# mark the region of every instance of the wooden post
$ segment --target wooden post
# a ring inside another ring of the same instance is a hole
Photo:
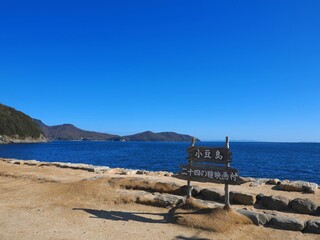
[[[192,195],[192,187],[190,179],[188,180],[187,181],[187,199],[190,199]],[[192,138],[192,141],[191,146],[194,147],[196,142],[196,138]],[[189,168],[190,167],[192,166],[192,162],[190,158],[188,160],[189,163],[188,164]]]
[[[231,209],[230,205],[229,194],[228,184],[226,182],[225,184],[225,204],[224,208],[225,210],[229,210]],[[228,135],[226,138],[225,146],[228,150],[229,148],[229,140]],[[228,169],[230,165],[227,161],[226,165],[226,169]]]

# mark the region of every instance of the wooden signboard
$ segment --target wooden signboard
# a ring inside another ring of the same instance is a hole
[[[187,151],[188,151],[189,155],[189,160],[195,162],[211,162],[224,164],[232,161],[231,156],[232,154],[228,148],[224,148],[220,147],[221,148],[213,147],[196,147],[192,146],[194,147],[189,147]]]
[[[239,183],[239,177],[237,169],[232,168],[228,167],[208,166],[202,165],[204,166],[191,165],[193,166],[185,165],[181,165],[182,171],[178,173],[178,178],[182,179],[187,180],[202,182],[226,183],[233,185],[238,185]]]
[[[187,180],[188,188],[187,198],[191,198],[191,194],[192,190],[191,181],[220,183],[225,184],[225,209],[230,209],[229,194],[228,184],[236,185],[240,184],[238,170],[230,167],[231,157],[232,154],[229,149],[229,139],[230,138],[226,137],[225,147],[213,147],[195,146],[196,140],[197,139],[193,138],[191,146],[187,150],[189,155],[188,160],[188,165],[181,165],[182,171],[178,172],[177,178]],[[216,164],[224,164],[224,166],[218,165]],[[203,162],[207,162],[207,164],[203,164]]]

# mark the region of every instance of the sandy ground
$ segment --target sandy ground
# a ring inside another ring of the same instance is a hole
[[[248,225],[239,226],[227,232],[217,233],[188,228],[165,222],[164,218],[168,212],[168,209],[129,203],[119,200],[117,194],[117,190],[110,188],[102,178],[95,181],[81,181],[98,175],[97,174],[81,170],[63,169],[50,166],[44,166],[40,167],[10,164],[0,161],[0,239],[6,240],[25,239],[39,240],[46,239],[171,239],[267,239],[320,239],[320,235],[306,234],[299,232],[277,230],[260,226]],[[258,193],[262,192],[267,195],[275,194],[270,186],[250,187],[246,184],[241,186],[232,186],[230,190],[240,190],[245,192]],[[307,197],[320,205],[320,198],[319,193],[305,195],[300,193],[276,191],[276,195],[282,195],[290,198],[297,197]],[[175,181],[184,185],[186,182],[168,177],[138,176],[159,181]],[[198,185],[223,189],[223,185],[206,183]],[[315,217],[298,214],[288,213],[301,219]],[[118,177],[120,175],[102,174],[105,178]],[[238,208],[242,206],[232,206]]]

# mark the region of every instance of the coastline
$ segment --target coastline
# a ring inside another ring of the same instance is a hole
[[[12,158],[1,158],[0,156],[0,161],[18,165],[37,166],[37,167],[50,166],[61,168],[67,168],[77,170],[83,170],[100,174],[105,173],[109,174],[108,173],[124,175],[137,175],[160,176],[168,176],[170,177],[174,175],[174,173],[166,171],[153,171],[133,169],[121,168],[111,168],[107,166],[97,166],[89,164],[78,163],[62,162],[47,162],[35,160],[23,160]]]
[[[60,168],[66,168],[78,170],[83,170],[100,174],[103,173],[109,174],[108,173],[123,175],[136,175],[157,176],[173,177],[177,175],[173,172],[165,171],[152,171],[140,169],[116,168],[111,168],[108,166],[100,166],[89,164],[80,163],[62,162],[49,162],[34,160],[24,160],[13,158],[4,158],[0,157],[0,161],[3,161],[9,163],[20,165],[37,166],[37,167],[48,166],[52,166]],[[301,182],[315,186],[315,188],[320,188],[320,185],[314,182],[310,182],[302,180],[290,180],[292,181],[286,179],[282,180],[276,176],[273,178],[258,178],[247,176],[240,176],[241,182],[248,183],[248,182],[256,186],[268,183],[276,185],[280,185],[281,182],[288,182],[286,183],[295,182]]]
[[[40,137],[36,138],[31,137],[21,138],[18,136],[12,136],[0,135],[0,144],[15,144],[32,143],[44,143],[49,141],[42,135]]]
[[[187,238],[222,239],[241,239],[245,238],[258,239],[317,239],[320,235],[310,233],[306,234],[299,231],[288,231],[267,227],[250,225],[236,226],[233,230],[222,233],[206,231],[178,226],[171,223],[164,223],[164,216],[168,213],[168,209],[175,205],[177,200],[184,198],[184,194],[176,192],[183,189],[187,182],[173,177],[171,172],[154,172],[87,165],[83,164],[53,163],[42,162],[31,160],[4,159],[0,158],[0,210],[3,214],[0,218],[0,226],[3,230],[0,234],[1,239],[27,239],[48,239],[52,237],[56,239],[126,239],[132,237],[139,239],[182,239],[178,236]],[[275,195],[287,198],[291,200],[298,198],[308,198],[319,206],[320,202],[320,195],[319,190],[309,194],[301,192],[274,190],[275,185],[270,185],[263,181],[259,185],[256,181],[249,181],[238,186],[230,186],[230,190],[233,194],[238,193],[256,198],[261,193],[268,196]],[[305,223],[312,220],[318,220],[319,216],[297,213],[293,211],[277,211],[264,208],[257,208],[254,203],[250,204],[240,204],[232,203],[232,208],[235,212],[240,209],[261,214],[267,214],[274,217],[282,217],[293,218]],[[213,194],[223,191],[223,184],[193,182],[194,190]],[[205,200],[203,197],[195,200],[210,207],[222,206],[220,202]],[[25,227],[26,221],[30,227]]]

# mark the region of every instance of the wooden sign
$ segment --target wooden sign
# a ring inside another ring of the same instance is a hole
[[[239,179],[238,170],[233,168],[208,165],[201,165],[203,166],[195,165],[190,166],[188,165],[181,165],[182,171],[179,172],[177,177],[181,179],[193,181],[204,182],[225,183],[225,184],[238,185],[239,183]]]
[[[189,158],[190,161],[197,162],[208,162],[219,163],[223,164],[231,162],[231,156],[232,154],[228,148],[206,147],[197,147],[193,146],[188,148]]]
[[[225,147],[208,147],[202,146],[196,147],[195,145],[197,139],[193,138],[191,145],[187,150],[189,154],[188,161],[188,165],[181,165],[182,170],[176,176],[177,178],[187,180],[188,191],[187,192],[187,199],[191,199],[192,188],[191,181],[206,182],[223,183],[225,186],[225,209],[230,209],[229,190],[229,184],[236,185],[240,184],[240,178],[237,169],[230,168],[231,156],[232,154],[229,149],[229,139],[230,138],[226,137]],[[224,164],[224,166],[218,165],[216,164]],[[202,163],[207,161],[207,164]]]

